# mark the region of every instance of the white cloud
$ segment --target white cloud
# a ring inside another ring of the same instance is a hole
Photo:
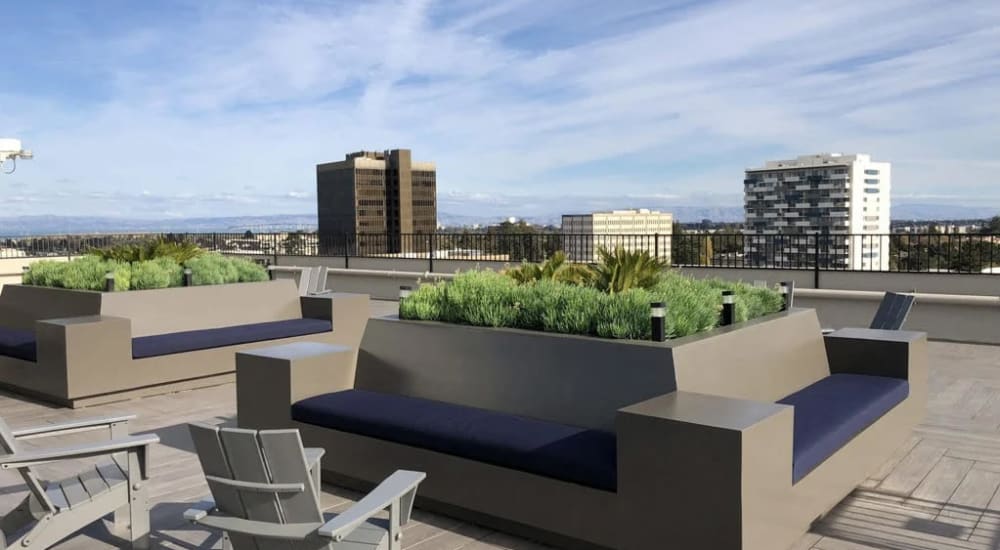
[[[828,150],[867,152],[894,163],[894,191],[900,196],[933,196],[944,185],[952,195],[976,201],[997,181],[995,140],[1000,133],[1000,11],[992,1],[969,1],[960,10],[947,3],[923,0],[800,2],[790,0],[703,2],[684,9],[626,0],[612,7],[582,8],[575,2],[478,2],[466,4],[383,1],[326,7],[315,4],[248,7],[243,3],[199,3],[183,26],[164,18],[161,24],[124,28],[100,36],[84,33],[78,47],[93,60],[92,74],[106,86],[106,97],[68,101],[59,82],[38,83],[35,91],[0,93],[6,127],[36,151],[36,159],[19,167],[20,195],[39,198],[19,208],[29,213],[83,213],[78,209],[165,211],[156,200],[169,202],[171,212],[218,211],[235,214],[313,211],[314,165],[353,150],[411,146],[417,158],[437,161],[442,204],[502,204],[515,211],[519,195],[531,209],[530,196],[606,195],[611,189],[625,197],[658,197],[681,204],[739,195],[743,168],[773,157]],[[106,202],[49,201],[68,191],[76,198],[85,189]]]

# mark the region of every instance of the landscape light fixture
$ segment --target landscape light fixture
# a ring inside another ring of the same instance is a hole
[[[666,340],[665,322],[666,312],[666,306],[664,302],[654,302],[650,304],[651,328],[651,338],[653,341],[662,342]]]
[[[9,138],[0,138],[0,172],[7,174],[13,173],[16,169],[16,162],[18,158],[28,160],[33,158],[33,153],[29,150],[24,150],[20,140]],[[9,169],[5,167],[8,163],[8,160],[10,165]]]
[[[794,281],[783,281],[779,283],[779,291],[782,295],[783,301],[782,311],[790,310],[793,306],[794,294]]]
[[[111,271],[107,271],[105,275],[105,292],[113,292],[115,289],[115,274]]]
[[[191,268],[184,268],[183,273],[183,286],[188,287],[193,286],[193,273]]]
[[[728,326],[734,324],[734,312],[735,306],[734,299],[735,297],[733,291],[729,290],[722,291],[722,319],[721,326]]]

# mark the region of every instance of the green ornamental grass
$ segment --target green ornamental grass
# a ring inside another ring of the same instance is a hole
[[[199,285],[265,281],[269,279],[267,269],[245,258],[225,256],[217,253],[192,252],[185,243],[161,241],[148,246],[128,245],[134,248],[118,248],[105,254],[93,253],[68,262],[45,260],[32,263],[22,277],[24,284],[29,285],[85,290],[103,291],[105,287],[105,275],[109,270],[115,274],[115,291],[142,290],[183,286],[183,271],[185,267],[192,269],[192,284]],[[113,259],[133,257],[133,251],[135,256],[152,258],[132,261]],[[163,253],[146,254],[150,251],[158,251]],[[181,258],[185,259],[183,264],[179,262]]]
[[[668,337],[675,338],[710,330],[721,322],[721,291],[733,290],[736,297],[736,320],[740,322],[777,312],[782,307],[782,297],[776,290],[755,288],[745,284],[714,279],[698,280],[667,270],[650,277],[643,266],[642,286],[618,286],[613,292],[595,279],[594,286],[563,282],[549,277],[513,277],[509,274],[489,271],[468,271],[457,274],[452,281],[422,284],[400,303],[400,316],[405,319],[429,320],[478,326],[504,327],[621,339],[648,339],[650,335],[650,303],[660,301],[667,304],[666,324]],[[618,269],[620,274],[607,279],[622,281],[635,281],[639,279]],[[518,270],[523,274],[530,271],[522,267]]]

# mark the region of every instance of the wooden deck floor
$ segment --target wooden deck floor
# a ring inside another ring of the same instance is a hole
[[[927,419],[889,461],[801,540],[796,550],[862,550],[871,548],[901,550],[977,550],[1000,549],[1000,347],[932,343],[931,394]],[[162,441],[153,451],[152,508],[153,537],[157,547],[187,549],[219,547],[219,535],[188,526],[181,518],[186,505],[207,496],[207,488],[187,434],[186,423],[193,421],[232,423],[235,412],[234,385],[228,385],[78,410],[53,408],[16,396],[0,393],[0,414],[14,427],[110,414],[135,413],[140,416],[132,431],[157,433]],[[405,548],[421,550],[539,549],[544,546],[473,525],[418,511],[404,534]],[[126,544],[101,524],[62,543],[60,549],[114,548]],[[15,504],[25,493],[18,477],[0,472],[0,515]],[[327,485],[322,502],[331,512],[343,509],[356,495]],[[42,473],[57,478],[60,470],[41,468]]]

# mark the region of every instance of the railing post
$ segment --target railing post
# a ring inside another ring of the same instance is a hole
[[[428,235],[428,250],[429,268],[429,272],[432,273],[434,272],[434,233]]]
[[[350,237],[348,233],[344,233],[343,238],[344,236],[344,268],[349,270],[349,259],[350,255],[349,244],[349,239]]]
[[[820,259],[819,250],[819,239],[818,234],[814,246],[814,287],[812,288],[819,289],[820,287],[820,278],[819,257]]]

